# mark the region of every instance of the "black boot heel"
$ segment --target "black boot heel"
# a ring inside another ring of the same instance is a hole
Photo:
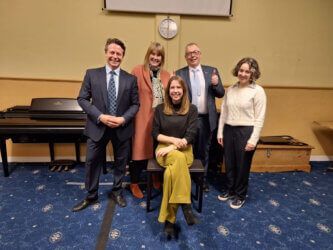
[[[175,237],[175,229],[174,224],[168,221],[166,221],[165,224],[164,228],[164,232],[168,240],[172,239],[171,238]]]
[[[199,222],[198,218],[195,216],[192,210],[191,204],[182,204],[182,208],[185,219],[188,225],[192,225],[200,223]]]

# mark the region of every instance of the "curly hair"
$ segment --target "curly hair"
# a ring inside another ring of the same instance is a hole
[[[258,80],[261,74],[258,63],[257,62],[254,58],[248,57],[245,58],[241,59],[237,64],[232,71],[233,76],[235,76],[237,77],[241,66],[245,63],[248,64],[251,72],[251,77],[249,78],[253,81]]]

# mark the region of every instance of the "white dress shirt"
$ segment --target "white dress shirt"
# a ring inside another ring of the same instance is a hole
[[[196,71],[196,77],[198,77],[198,80],[195,82],[198,82],[200,86],[199,87],[199,93],[194,93],[193,91],[193,87],[191,87],[192,89],[192,101],[195,95],[197,94],[198,101],[197,106],[199,115],[200,114],[206,114],[208,113],[207,96],[208,93],[207,92],[205,80],[201,65],[199,65],[195,68],[189,67],[190,76],[191,86],[193,86],[194,82],[194,75],[193,71]]]
[[[115,86],[116,90],[116,97],[118,97],[119,83],[119,77],[120,71],[120,67],[116,68],[118,69],[112,70],[115,72],[114,77]],[[111,73],[112,69],[108,66],[110,65],[107,65],[105,66],[106,70],[106,76],[107,88],[109,88],[109,82],[111,77]]]

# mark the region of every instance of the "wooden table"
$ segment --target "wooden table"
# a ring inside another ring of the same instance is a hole
[[[322,127],[327,128],[333,130],[333,121],[314,121],[314,123]]]

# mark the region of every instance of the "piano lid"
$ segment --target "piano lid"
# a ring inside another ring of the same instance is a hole
[[[33,119],[86,119],[86,114],[79,105],[76,99],[72,98],[32,98],[31,105],[29,110],[30,116]]]
[[[31,106],[19,106],[19,105],[9,108],[1,114],[2,118],[12,118],[27,117],[33,119],[51,119],[78,120],[86,120],[86,114],[78,104],[77,100],[73,98],[34,98],[31,102]]]
[[[73,98],[33,98],[31,102],[31,105],[29,111],[35,113],[69,113],[85,113],[82,109],[78,104],[77,100]]]

